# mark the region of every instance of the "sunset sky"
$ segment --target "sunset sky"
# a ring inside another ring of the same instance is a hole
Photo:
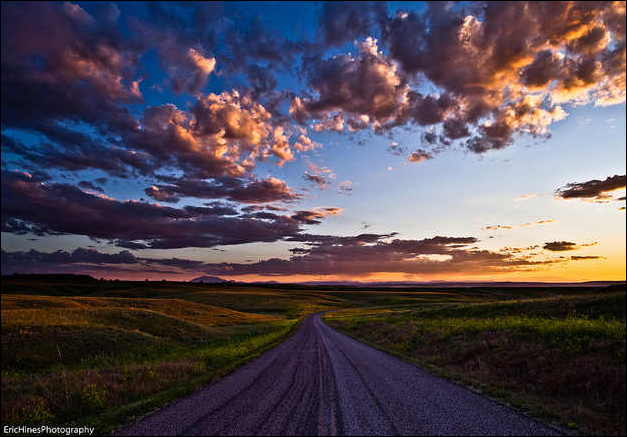
[[[625,2],[515,2],[509,3],[315,2],[213,3],[2,2],[2,273],[85,273],[106,278],[187,280],[204,274],[243,281],[360,280],[408,280],[557,281],[624,280],[626,259],[625,175],[626,171]]]

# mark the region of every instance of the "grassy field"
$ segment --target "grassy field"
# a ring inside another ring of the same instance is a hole
[[[533,415],[585,434],[625,435],[625,286],[590,291],[554,289],[550,292],[536,293],[523,290],[495,291],[462,290],[445,294],[419,305],[392,306],[342,310],[326,315],[325,319],[331,326],[369,344],[397,355],[434,372],[463,384]]]
[[[178,397],[185,395],[223,375],[281,341],[293,331],[301,316],[310,311],[328,307],[334,302],[312,296],[307,299],[288,297],[257,289],[239,289],[169,283],[148,283],[98,282],[87,284],[69,281],[44,284],[31,281],[2,281],[2,424],[77,424],[97,426],[97,433],[105,433]]]
[[[328,322],[351,335],[402,356],[425,367],[483,390],[529,412],[593,431],[624,432],[625,376],[625,287],[607,291],[584,288],[387,289],[289,286],[218,285],[160,282],[87,281],[69,278],[49,281],[3,277],[2,286],[2,424],[59,424],[93,425],[100,435],[185,395],[226,374],[286,338],[304,315],[319,311],[339,310],[328,315]]]

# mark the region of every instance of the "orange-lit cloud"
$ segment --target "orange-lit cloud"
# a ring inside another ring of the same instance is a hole
[[[513,229],[517,227],[526,227],[554,223],[557,221],[550,219],[544,219],[546,220],[541,220],[534,222],[528,222],[517,225],[491,225],[483,227],[482,230],[497,230],[501,229],[505,230],[509,230]]]
[[[537,195],[536,193],[532,193],[530,194],[526,194],[514,199],[514,201],[519,202],[526,201],[531,199],[538,196]]]

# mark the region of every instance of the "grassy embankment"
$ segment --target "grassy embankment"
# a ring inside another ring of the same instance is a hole
[[[422,304],[397,307],[341,310],[325,316],[325,320],[332,326],[356,338],[413,362],[426,369],[464,384],[535,416],[548,420],[584,434],[625,435],[625,286],[599,291],[571,291],[558,289],[540,294],[523,290],[495,291],[461,290],[433,296]]]

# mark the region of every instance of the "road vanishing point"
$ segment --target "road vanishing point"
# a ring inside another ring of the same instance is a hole
[[[466,435],[563,435],[558,429],[522,415],[505,406],[420,369],[413,365],[357,341],[332,329],[321,320],[321,314],[313,314],[304,319],[296,332],[283,342],[222,379],[118,431],[117,435]]]

